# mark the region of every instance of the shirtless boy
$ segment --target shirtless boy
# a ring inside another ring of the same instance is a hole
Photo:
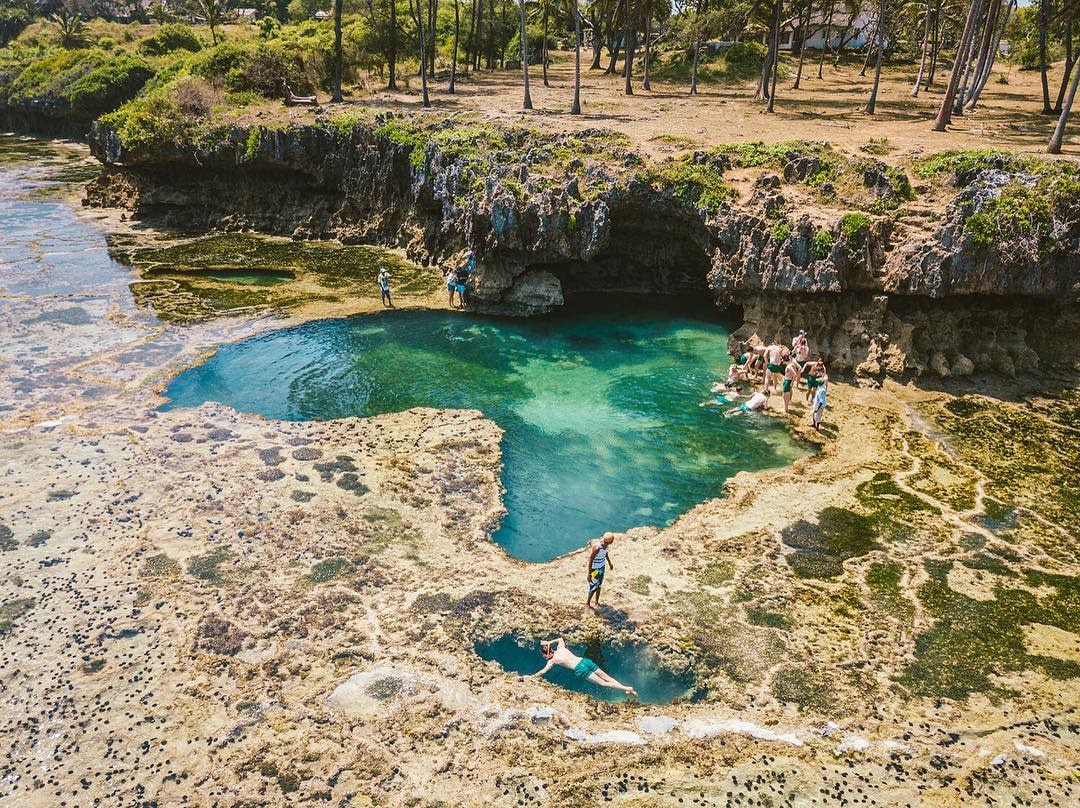
[[[634,688],[620,683],[602,670],[590,659],[573,654],[566,646],[565,642],[561,637],[550,640],[542,641],[540,645],[541,655],[547,660],[545,666],[534,675],[542,676],[557,664],[573,671],[576,677],[584,678],[593,683],[605,687],[620,690],[636,697],[637,693]]]

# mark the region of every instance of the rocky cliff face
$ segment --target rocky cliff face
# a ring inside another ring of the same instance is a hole
[[[915,209],[906,216],[842,216],[842,209],[808,205],[797,184],[815,169],[811,158],[792,153],[783,174],[761,173],[736,201],[710,208],[675,182],[667,183],[629,149],[611,149],[604,160],[558,160],[577,139],[552,135],[539,146],[507,131],[508,146],[477,175],[476,165],[440,147],[439,142],[406,143],[385,134],[377,125],[237,129],[212,148],[128,152],[115,132],[96,124],[90,135],[91,149],[107,168],[88,188],[87,204],[122,207],[164,225],[188,229],[253,230],[302,238],[329,238],[404,247],[419,263],[449,265],[471,246],[480,256],[472,281],[474,306],[483,311],[536,315],[562,303],[566,294],[589,290],[708,294],[721,305],[741,308],[744,320],[733,341],[789,339],[791,328],[807,328],[829,365],[871,379],[929,372],[943,377],[990,369],[1009,374],[1077,356],[1074,346],[1063,350],[1056,337],[1075,343],[1080,314],[1080,225],[1059,210],[1053,210],[1054,249],[1020,256],[975,246],[966,221],[994,189],[1017,178],[999,170],[980,172],[959,186],[946,210]],[[878,198],[895,192],[896,185],[877,170],[864,173],[864,187]],[[722,174],[728,167],[713,160],[707,170]]]

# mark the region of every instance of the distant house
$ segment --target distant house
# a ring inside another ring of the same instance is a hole
[[[332,12],[320,10],[314,13],[313,18],[317,21],[323,21],[334,18]]]
[[[253,8],[237,8],[232,11],[241,21],[254,22],[258,15],[257,9]]]
[[[847,12],[835,11],[832,17],[832,24],[830,29],[827,13],[815,12],[806,31],[801,37],[804,47],[821,50],[824,46],[835,50],[842,43],[845,48],[856,49],[863,47],[875,35],[876,13],[869,11],[862,11],[853,18]],[[793,18],[785,22],[781,30],[780,49],[790,51],[800,38],[798,19]],[[829,40],[826,44],[826,30],[829,30]]]

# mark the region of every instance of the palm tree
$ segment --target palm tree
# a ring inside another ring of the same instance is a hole
[[[867,114],[874,114],[880,83],[885,36],[885,22],[886,0],[879,0],[877,32],[877,49],[875,75],[872,91],[865,110]]]
[[[1080,84],[1080,68],[1074,71],[1068,91],[1063,101],[1062,110],[1054,131],[1048,143],[1047,152],[1051,154],[1061,154],[1066,124]]]
[[[550,87],[548,76],[548,45],[549,23],[550,18],[556,15],[557,9],[556,0],[537,0],[535,13],[541,20],[543,37],[541,49],[543,83],[545,87]]]
[[[331,101],[339,103],[343,101],[341,90],[343,58],[342,53],[342,10],[343,0],[334,0],[334,66],[333,89]]]
[[[533,109],[533,105],[531,100],[529,84],[527,40],[525,6],[525,0],[519,0],[521,53],[524,84],[524,91],[523,108],[527,110]]]
[[[653,0],[645,0],[644,13],[644,44],[643,67],[643,75],[642,88],[647,91],[651,91],[650,76],[651,43],[650,40],[652,32],[651,30],[652,4]]]
[[[84,44],[83,29],[83,22],[76,7],[65,2],[57,11],[53,18],[59,29],[61,45],[66,48],[75,48]]]
[[[414,3],[410,0],[410,12],[414,14],[414,21],[417,26],[419,49],[420,71],[422,90],[422,105],[426,108],[431,107],[428,90],[427,77],[426,39],[424,34],[423,21],[424,13],[419,0]]]
[[[575,28],[575,68],[574,95],[572,104],[571,113],[575,115],[581,114],[580,95],[580,66],[581,44],[581,14],[578,5],[578,0],[570,0],[571,4]]]
[[[459,0],[451,0],[454,8],[454,28],[453,51],[451,69],[451,73],[448,88],[448,93],[455,94],[456,74],[457,70],[460,30],[460,17]]]
[[[194,8],[199,16],[203,17],[210,29],[212,38],[212,44],[217,45],[216,30],[223,20],[227,11],[230,8],[232,0],[194,0]]]

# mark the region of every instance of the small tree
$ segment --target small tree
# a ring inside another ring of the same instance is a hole
[[[212,38],[212,44],[216,46],[217,42],[216,33],[217,28],[223,21],[227,12],[231,8],[232,0],[194,0],[193,6],[197,14],[203,17],[210,29]]]
[[[81,46],[85,42],[83,33],[84,27],[81,17],[76,7],[72,4],[65,2],[59,8],[53,18],[58,28],[60,36],[60,44],[66,48],[75,48]]]
[[[343,0],[335,0],[334,5],[334,65],[333,88],[331,101],[339,103],[343,101],[341,90],[343,61],[342,46],[342,12]]]

